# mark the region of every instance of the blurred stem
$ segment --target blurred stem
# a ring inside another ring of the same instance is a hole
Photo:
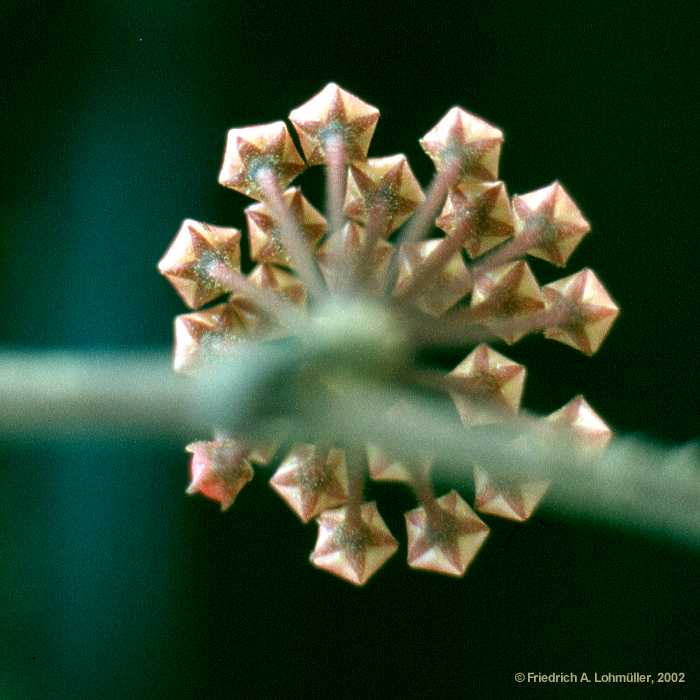
[[[573,450],[570,439],[525,413],[514,423],[465,430],[456,419],[453,406],[445,396],[426,396],[403,384],[362,379],[361,367],[337,376],[331,400],[315,380],[340,364],[332,345],[301,346],[243,345],[234,357],[194,379],[173,375],[164,353],[26,353],[0,352],[0,439],[40,439],[108,434],[127,437],[176,438],[184,442],[211,434],[214,425],[230,429],[232,435],[253,441],[273,437],[283,427],[294,442],[333,442],[359,448],[368,443],[380,444],[385,451],[413,461],[435,458],[434,475],[456,486],[470,482],[474,462],[496,475],[533,480],[552,479],[556,482],[546,502],[556,510],[669,537],[686,544],[700,546],[700,458],[694,445],[671,450],[634,438],[617,438],[600,458]],[[398,405],[402,408],[389,419],[377,407]]]
[[[162,352],[123,354],[103,352],[78,353],[62,352],[0,352],[0,437],[21,438],[90,437],[97,433],[123,433],[136,436],[181,436],[191,432],[207,435],[212,427],[200,423],[191,410],[192,383],[174,375],[168,357]]]

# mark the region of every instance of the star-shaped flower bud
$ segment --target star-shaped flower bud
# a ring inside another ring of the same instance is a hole
[[[511,360],[484,344],[480,344],[451,372],[447,375],[449,391],[464,425],[468,426],[488,424],[498,422],[502,416],[506,417],[516,415],[519,409],[522,396],[526,370],[524,366]]]
[[[310,559],[312,564],[357,585],[362,585],[398,550],[398,543],[389,530],[380,515],[374,502],[361,504],[359,518],[349,517],[349,507],[343,507],[322,513],[317,520],[319,528],[318,538]]]
[[[401,482],[409,484],[413,483],[416,473],[419,472],[427,476],[432,464],[432,460],[424,459],[418,463],[409,465],[404,461],[394,458],[377,445],[367,444],[367,453],[369,474],[372,479],[376,481],[384,481]]]
[[[255,199],[264,199],[263,189],[259,182],[259,177],[263,171],[268,170],[272,172],[281,190],[285,189],[290,182],[307,167],[296,149],[284,122],[278,121],[273,123],[229,130],[223,162],[218,181],[224,186],[235,190]]]
[[[264,263],[256,266],[248,277],[249,281],[262,289],[269,290],[279,294],[287,300],[301,307],[306,303],[306,289],[297,277],[284,270],[273,265]],[[281,326],[253,300],[249,298],[243,293],[237,293],[231,297],[231,305],[235,308],[247,331],[257,337],[263,336],[269,339],[287,336],[289,332]]]
[[[279,264],[292,268],[292,263],[282,243],[280,227],[268,205],[259,202],[244,209],[248,225],[251,258],[258,262]],[[307,240],[309,247],[313,249],[326,230],[326,220],[308,201],[302,194],[300,189],[295,187],[284,192],[282,196],[285,203]]]
[[[524,195],[514,197],[513,204],[516,227],[516,237],[524,236],[533,243],[526,251],[531,255],[546,260],[562,268],[581,240],[590,229],[590,225],[571,198],[557,181],[548,186]]]
[[[240,270],[240,232],[233,228],[224,228],[188,219],[183,222],[178,233],[158,265],[159,270],[172,284],[185,303],[191,308],[195,309],[227,292],[211,275],[211,267],[219,262],[230,269]]]
[[[415,300],[416,305],[426,313],[435,316],[440,316],[460,300],[467,295],[470,289],[471,279],[460,253],[458,251],[424,288]],[[399,273],[394,293],[399,294],[417,271],[422,262],[431,254],[440,243],[442,239],[432,239],[416,243],[402,244],[399,254]]]
[[[348,496],[348,485],[347,468],[344,451],[337,449],[324,450],[308,443],[294,446],[282,462],[270,481],[271,485],[305,524],[326,510],[340,505],[346,501]]]
[[[547,308],[553,311],[561,310],[563,319],[555,326],[544,331],[545,337],[564,343],[588,355],[592,355],[598,350],[609,331],[619,312],[619,308],[612,300],[592,270],[585,268],[577,273],[544,286],[542,290]]]
[[[424,199],[423,193],[404,155],[398,155],[370,159],[352,164],[349,168],[344,212],[350,219],[365,225],[370,219],[373,207],[383,223],[382,235],[387,236],[404,222]]]
[[[548,416],[546,420],[554,425],[569,428],[572,436],[574,445],[586,451],[598,452],[604,449],[612,438],[612,431],[581,395],[578,395],[561,408]]]
[[[413,568],[427,570],[459,577],[463,575],[489,534],[489,529],[455,490],[437,499],[429,512],[424,506],[405,513],[408,541],[408,564]]]
[[[322,274],[330,290],[337,291],[346,278],[349,268],[354,264],[361,265],[365,274],[366,286],[369,290],[377,292],[383,290],[386,274],[393,250],[393,246],[385,240],[377,240],[370,255],[361,260],[357,257],[364,253],[367,240],[367,234],[364,228],[353,222],[347,222],[341,232],[343,244],[342,249],[333,240],[327,241],[317,250],[317,261]]]
[[[326,162],[326,150],[330,139],[339,138],[343,145],[348,161],[364,160],[379,117],[379,110],[331,82],[319,93],[303,105],[293,110],[289,117],[299,137],[303,152],[310,166]]]
[[[477,275],[474,284],[471,300],[471,307],[475,319],[509,344],[513,344],[527,333],[525,319],[530,315],[543,310],[545,306],[541,290],[528,264],[521,260],[504,265]]]
[[[481,512],[521,522],[529,519],[549,487],[550,481],[546,480],[534,482],[526,482],[503,478],[497,479],[477,465],[474,469],[475,489],[475,509]]]
[[[468,185],[460,185],[450,190],[442,212],[436,221],[436,226],[450,235],[462,237],[464,241],[464,247],[472,258],[479,256],[488,250],[501,243],[513,234],[513,217],[504,182],[481,182]]]
[[[433,161],[437,171],[443,170],[449,162],[457,160],[461,163],[460,182],[479,180],[494,181],[498,179],[498,164],[503,135],[499,129],[458,107],[453,107],[420,141],[421,147]]]
[[[175,335],[174,368],[177,373],[195,369],[211,358],[224,355],[246,339],[246,330],[233,304],[223,303],[201,311],[180,315],[175,318]]]
[[[187,490],[188,495],[199,492],[208,498],[220,502],[222,511],[228,510],[240,491],[255,475],[247,458],[248,450],[234,440],[227,439],[207,442],[202,441],[189,444],[185,449],[192,454],[190,466],[191,482]]]

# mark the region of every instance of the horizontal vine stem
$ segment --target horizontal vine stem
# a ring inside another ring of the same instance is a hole
[[[669,537],[695,547],[700,546],[700,459],[695,445],[669,450],[636,438],[616,438],[603,456],[595,458],[573,452],[570,442],[552,430],[542,431],[540,422],[525,413],[513,423],[468,430],[459,425],[450,402],[443,396],[426,396],[388,383],[371,382],[348,373],[335,378],[334,400],[329,404],[319,393],[288,379],[304,361],[306,377],[331,370],[337,361],[323,346],[310,344],[302,347],[242,347],[238,355],[196,380],[172,375],[169,359],[164,352],[133,353],[0,352],[0,440],[77,437],[90,438],[102,434],[185,439],[210,435],[213,425],[230,427],[232,434],[259,438],[284,426],[292,440],[318,441],[324,437],[357,446],[373,441],[397,456],[436,457],[435,476],[459,486],[471,479],[471,465],[476,462],[496,474],[556,481],[548,500],[551,508]],[[399,403],[404,407],[399,418],[379,415],[372,407]],[[527,448],[511,439],[527,430]]]

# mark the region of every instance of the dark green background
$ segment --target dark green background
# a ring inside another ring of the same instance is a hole
[[[2,61],[9,121],[1,131],[3,160],[0,242],[0,340],[20,348],[136,349],[170,344],[172,316],[184,310],[154,266],[185,216],[242,227],[244,199],[215,184],[227,128],[280,119],[332,79],[382,110],[372,154],[406,153],[423,184],[432,172],[416,141],[456,102],[501,126],[507,135],[500,170],[512,193],[525,192],[560,178],[594,225],[568,269],[593,266],[623,310],[603,350],[592,361],[558,344],[532,338],[505,352],[529,366],[525,405],[548,413],[581,391],[612,426],[671,443],[698,436],[697,368],[697,51],[691,11],[649,2],[384,4],[381,8],[341,3],[101,2],[20,2],[3,10]],[[515,671],[684,671],[692,684],[696,675],[698,557],[689,551],[589,523],[562,521],[546,508],[524,527],[495,522],[493,536],[463,581],[410,572],[403,563],[405,548],[361,591],[314,570],[307,563],[316,527],[302,528],[259,475],[224,517],[204,499],[185,499],[186,460],[179,443],[106,441],[0,445],[3,492],[0,686],[2,698],[241,697],[331,696],[518,697]],[[402,511],[412,507],[411,494],[392,487],[374,491],[395,534],[402,533]],[[542,282],[558,276],[548,265],[533,265]],[[631,689],[608,688],[592,694],[615,697]]]

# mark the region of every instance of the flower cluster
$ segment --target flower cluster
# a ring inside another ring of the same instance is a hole
[[[451,397],[465,428],[511,419],[519,411],[526,369],[480,340],[489,338],[511,344],[536,331],[589,355],[596,353],[619,311],[594,273],[588,268],[541,287],[525,259],[530,254],[562,268],[590,226],[559,182],[511,199],[497,172],[503,135],[499,129],[459,107],[452,108],[419,142],[437,169],[433,181],[424,193],[403,154],[368,158],[368,150],[379,116],[379,110],[332,83],[288,116],[304,154],[300,154],[285,121],[229,130],[219,183],[257,201],[244,209],[252,270],[241,270],[241,231],[186,219],[158,266],[192,312],[176,317],[174,365],[177,372],[192,372],[239,345],[308,331],[328,298],[355,298],[381,306],[404,326],[409,347],[472,342],[473,349],[449,374],[440,377],[439,388]],[[411,463],[388,454],[382,445],[367,444],[358,459],[357,445],[331,444],[321,436],[316,444],[292,444],[269,482],[305,524],[316,518],[319,532],[311,563],[353,583],[364,584],[399,547],[373,502],[363,502],[364,477],[409,483],[421,504],[406,515],[409,566],[461,577],[490,532],[477,512],[523,521],[530,517],[550,484],[497,477],[474,464],[475,510],[455,491],[436,497],[430,475],[433,460],[421,458]],[[191,443],[191,492],[199,492],[228,508],[253,474],[253,466],[271,463],[277,446],[251,444],[245,436],[217,433],[213,440]],[[612,433],[580,395],[545,420],[566,427],[575,442],[593,449],[604,447]],[[323,216],[292,182],[307,166],[325,165],[327,202]],[[397,406],[383,406],[389,417]]]

